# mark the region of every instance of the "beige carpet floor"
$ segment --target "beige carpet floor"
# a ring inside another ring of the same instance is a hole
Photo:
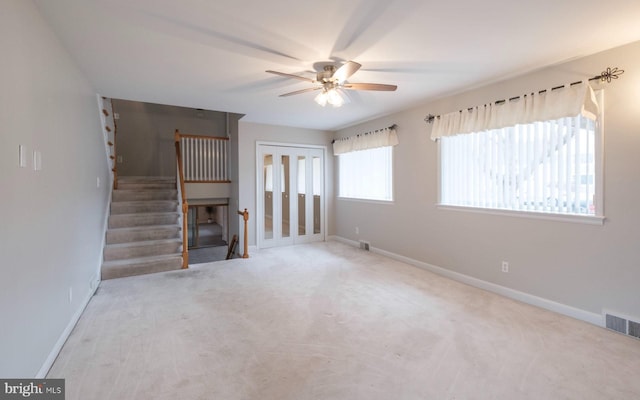
[[[66,378],[67,400],[114,399],[262,399],[266,400],[339,399],[395,400],[414,399],[539,399],[640,399],[640,341],[607,330],[476,289],[384,257],[332,242],[258,251],[249,259],[237,259],[198,266],[187,270],[103,281],[51,370],[49,378]]]

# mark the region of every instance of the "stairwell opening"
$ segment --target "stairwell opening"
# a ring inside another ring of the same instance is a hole
[[[227,254],[229,238],[229,208],[227,203],[210,203],[202,204],[190,205],[188,215],[188,230],[189,264],[195,264],[224,260]]]

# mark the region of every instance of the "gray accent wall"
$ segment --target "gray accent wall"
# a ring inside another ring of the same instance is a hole
[[[179,129],[182,134],[188,134],[218,137],[226,137],[226,113],[221,112],[124,100],[113,99],[114,110],[120,117],[117,121],[117,138],[116,142],[118,156],[122,158],[122,162],[118,164],[118,174],[122,176],[175,176],[176,164],[175,157],[174,136],[175,130]],[[230,119],[240,117],[236,114],[230,114]]]
[[[336,137],[344,137],[397,123],[400,143],[394,150],[394,204],[380,204],[337,199],[335,207],[335,235],[352,240],[368,240],[373,247],[598,315],[604,308],[635,317],[640,316],[640,244],[640,161],[640,42],[638,42],[514,78],[428,102],[414,108],[339,131]],[[427,114],[441,114],[571,82],[599,74],[608,67],[619,67],[627,72],[612,84],[603,84],[605,101],[604,204],[606,220],[602,226],[438,209],[438,161],[437,144],[429,139],[430,128],[423,120]],[[510,262],[510,273],[501,273],[502,260]],[[359,227],[360,235],[355,235],[355,227]]]
[[[101,131],[97,98],[94,90],[45,22],[32,1],[4,0],[0,3],[0,51],[2,55],[0,81],[0,316],[0,378],[26,378],[46,373],[45,365],[53,361],[55,351],[90,297],[101,264],[105,217],[109,193],[109,173],[103,136]],[[33,150],[41,151],[43,168],[38,172],[33,169]],[[20,168],[18,162],[18,145],[26,147],[26,168]]]

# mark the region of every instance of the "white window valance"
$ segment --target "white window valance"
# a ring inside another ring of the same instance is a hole
[[[396,124],[390,127],[358,135],[334,140],[333,145],[333,149],[334,155],[337,155],[350,152],[370,149],[389,146],[394,146],[399,144],[396,129]]]
[[[582,82],[578,84],[568,85],[558,89],[548,90],[538,93],[527,94],[516,99],[496,104],[489,104],[466,110],[458,111],[442,115],[434,120],[431,136],[432,141],[442,137],[502,128],[541,121],[555,120],[560,118],[581,116],[595,120],[598,114],[598,106],[594,92],[588,82]]]

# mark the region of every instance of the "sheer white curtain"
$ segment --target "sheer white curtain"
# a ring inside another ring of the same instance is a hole
[[[398,139],[396,130],[394,126],[368,133],[335,140],[333,144],[334,155],[338,155],[355,151],[371,149],[388,146],[394,146],[398,144]]]
[[[554,120],[561,118],[581,116],[594,121],[598,114],[598,104],[593,90],[587,81],[581,83],[539,93],[534,93],[521,96],[519,99],[498,104],[489,104],[471,109],[444,114],[434,120],[431,135],[431,140],[436,140],[442,137],[503,128],[523,124]]]

